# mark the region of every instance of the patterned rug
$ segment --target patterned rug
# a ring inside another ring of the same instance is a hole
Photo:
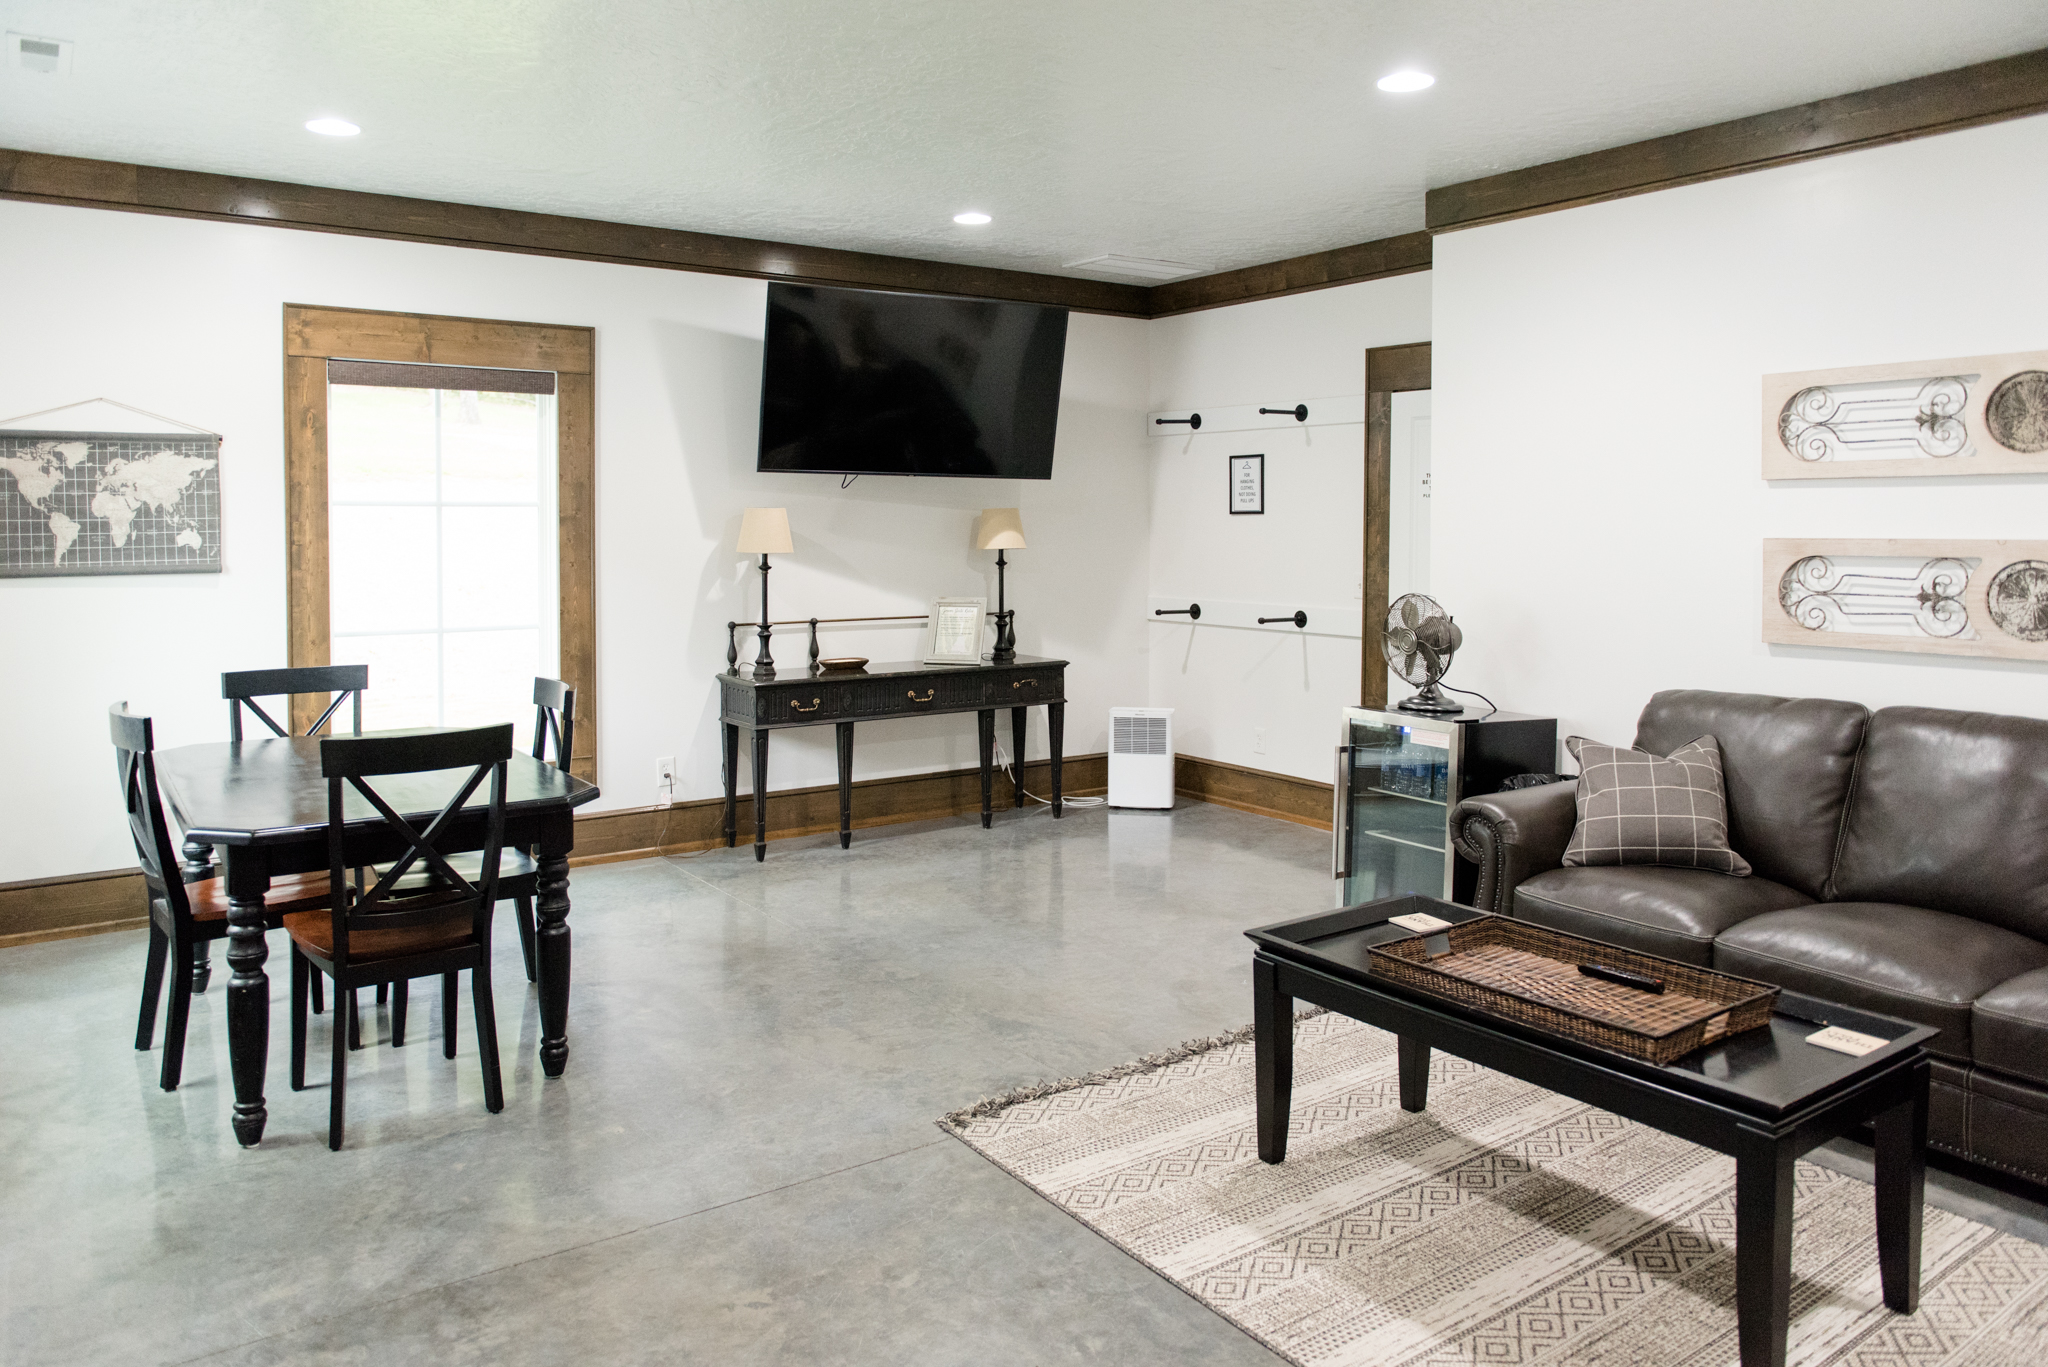
[[[1309,1365],[1543,1364],[1547,1367],[1723,1367],[1736,1362],[1733,1160],[1439,1052],[1433,1058],[1429,1111],[1413,1116],[1399,1109],[1394,1037],[1333,1013],[1300,1020],[1288,1161],[1271,1167],[1256,1158],[1252,1046],[1247,1030],[1093,1076],[986,1101],[941,1123],[980,1153],[1294,1363]],[[1880,1296],[1871,1187],[1804,1162],[1798,1169],[1790,1363],[1800,1367],[2048,1367],[2048,1249],[1930,1207],[1926,1213],[1922,1308],[1909,1318],[1886,1311]]]

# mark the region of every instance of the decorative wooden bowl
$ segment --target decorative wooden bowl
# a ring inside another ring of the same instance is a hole
[[[848,673],[862,671],[869,661],[868,657],[836,657],[820,659],[818,663],[821,672],[834,673]]]

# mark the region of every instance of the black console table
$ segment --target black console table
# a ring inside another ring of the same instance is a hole
[[[1062,745],[1065,661],[1021,656],[999,664],[930,665],[914,662],[871,664],[861,671],[835,673],[805,668],[779,678],[755,679],[732,673],[719,674],[723,734],[724,832],[727,847],[737,844],[737,767],[740,730],[751,732],[756,859],[765,860],[768,738],[773,729],[836,725],[841,847],[850,846],[853,733],[856,721],[930,714],[974,712],[978,714],[983,827],[991,826],[996,710],[1011,709],[1016,807],[1024,804],[1022,767],[1027,707],[1046,706],[1050,752],[1052,816],[1062,816]]]

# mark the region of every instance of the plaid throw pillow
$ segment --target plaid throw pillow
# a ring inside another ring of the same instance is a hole
[[[1744,877],[1752,867],[1728,845],[1726,803],[1721,753],[1715,737],[1701,736],[1663,758],[1642,751],[1602,745],[1574,735],[1565,744],[1581,766],[1576,795],[1577,823],[1561,862],[1567,866],[1651,865],[1696,868]]]

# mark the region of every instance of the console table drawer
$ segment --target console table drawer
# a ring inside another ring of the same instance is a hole
[[[768,725],[810,722],[839,717],[843,713],[846,691],[843,686],[819,684],[793,691],[786,689],[762,690],[757,694],[755,721]]]
[[[996,707],[1029,705],[1063,700],[1063,670],[1053,669],[1023,671],[995,676],[990,682],[990,705]]]
[[[863,680],[848,687],[847,710],[850,714],[872,715],[912,715],[925,710],[936,712],[988,707],[989,681],[985,673],[977,672],[929,677],[919,680],[877,679]]]

